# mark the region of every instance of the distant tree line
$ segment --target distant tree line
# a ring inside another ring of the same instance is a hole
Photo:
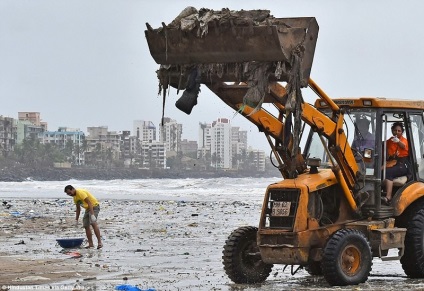
[[[67,148],[63,149],[58,148],[55,144],[42,144],[37,138],[33,137],[29,137],[24,139],[22,143],[14,146],[14,150],[11,152],[4,153],[0,159],[0,163],[4,166],[10,165],[12,163],[18,163],[24,166],[35,168],[36,167],[51,167],[56,162],[66,162],[70,153],[71,149]]]
[[[88,152],[87,142],[84,140],[81,145],[76,145],[71,141],[67,141],[64,148],[52,143],[42,144],[37,137],[27,137],[21,144],[15,145],[12,152],[3,153],[0,157],[0,167],[4,168],[13,165],[19,165],[30,168],[40,168],[53,167],[55,163],[63,163],[67,162],[75,166],[81,166],[81,157],[84,156],[84,166],[98,168],[119,168],[124,167],[124,158],[130,159],[131,163],[126,167],[135,168],[139,168],[143,163],[142,155],[132,154],[128,157],[123,156],[109,148],[102,147],[101,143],[96,144],[95,148]],[[211,171],[219,168],[220,159],[218,155],[207,153],[203,158],[197,158],[197,153],[195,152],[184,154],[178,151],[176,154],[167,158],[167,168],[173,170],[200,170]],[[232,155],[232,169],[240,171],[248,171],[257,169],[255,157],[255,153],[244,150],[239,154]],[[266,168],[274,168],[268,163],[266,163]],[[149,163],[151,167],[156,168],[154,163]]]

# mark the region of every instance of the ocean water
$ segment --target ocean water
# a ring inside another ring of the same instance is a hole
[[[38,198],[43,199],[47,198],[54,199],[59,199],[68,197],[64,192],[64,187],[69,184],[73,185],[76,188],[82,188],[86,189],[99,199],[154,200],[201,201],[256,201],[261,202],[267,186],[280,180],[280,176],[273,178],[233,178],[193,179],[189,178],[185,179],[147,179],[125,180],[80,180],[58,181],[34,181],[30,180],[22,182],[0,182],[0,198],[14,198],[33,199]]]

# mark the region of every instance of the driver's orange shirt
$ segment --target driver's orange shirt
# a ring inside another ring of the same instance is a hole
[[[390,139],[387,140],[387,145],[388,155],[391,156],[395,155],[400,158],[409,156],[408,155],[409,150],[408,147],[408,142],[406,138],[402,136],[399,138],[402,143],[405,144],[405,148],[403,149],[396,143],[395,143]]]

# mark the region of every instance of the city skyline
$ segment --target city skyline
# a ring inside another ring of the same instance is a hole
[[[78,127],[76,127],[65,125],[60,126],[55,129],[51,129],[49,121],[42,119],[42,112],[18,112],[17,115],[18,117],[12,116],[7,116],[0,114],[0,117],[13,118],[11,119],[19,120],[20,115],[24,113],[29,113],[32,115],[38,115],[39,121],[43,126],[47,126],[46,132],[56,132],[61,129],[72,129],[83,132],[85,135],[89,135],[89,128],[106,127],[109,132],[113,132],[122,133],[126,131],[130,131],[130,136],[136,136],[137,134],[134,129],[138,122],[144,122],[151,123],[155,128],[155,136],[154,141],[160,141],[160,122],[157,126],[153,121],[147,120],[133,120],[132,130],[128,128],[117,130],[111,130],[108,125],[90,125],[86,126],[84,130]],[[200,129],[202,124],[206,124],[210,125],[220,120],[226,118],[218,118],[212,121],[198,124],[198,129]],[[182,135],[180,140],[195,141],[199,143],[199,139],[198,134],[195,139],[191,139],[187,138]],[[176,120],[168,117],[163,117],[169,121],[172,121],[182,125],[182,131],[184,134],[184,124],[180,123]],[[247,131],[240,126],[234,126],[229,122],[232,127],[238,127],[240,131]],[[248,146],[253,148],[256,150],[264,150],[259,148],[255,148],[248,143]]]
[[[421,98],[414,87],[400,84],[419,84],[421,77],[422,60],[418,57],[424,49],[424,43],[415,33],[424,21],[420,13],[424,5],[422,1],[399,2],[378,0],[365,2],[324,0],[317,2],[303,0],[295,1],[204,1],[129,1],[93,0],[57,1],[41,0],[37,1],[5,0],[0,2],[0,95],[2,99],[2,111],[5,116],[11,116],[20,111],[40,111],[53,129],[66,125],[77,128],[83,128],[87,125],[99,126],[109,124],[111,131],[131,127],[131,121],[139,119],[150,120],[158,124],[162,115],[162,97],[158,95],[158,80],[155,72],[159,67],[150,55],[144,33],[146,21],[154,28],[161,27],[161,22],[170,23],[186,6],[195,5],[198,10],[203,7],[218,10],[225,8],[236,10],[267,9],[276,17],[315,16],[320,27],[311,76],[330,96],[376,96],[413,99]],[[249,141],[254,147],[269,151],[266,139],[255,126],[227,106],[202,85],[197,104],[189,116],[174,107],[178,90],[172,89],[166,97],[165,116],[178,120],[186,126],[182,137],[192,140],[197,136],[197,124],[220,117],[230,119],[233,125],[242,127],[248,131]],[[316,97],[308,92],[303,95],[307,102],[313,102]]]
[[[232,127],[229,120],[225,118],[218,119],[208,124],[204,123],[199,124],[199,139],[194,141],[181,138],[182,124],[170,118],[164,118],[157,135],[157,129],[151,121],[134,120],[133,135],[130,130],[114,131],[109,131],[108,126],[88,127],[85,134],[80,128],[60,127],[56,130],[49,130],[47,122],[42,120],[40,112],[18,112],[18,118],[0,116],[2,144],[1,142],[2,155],[6,158],[10,156],[18,157],[25,164],[32,164],[42,161],[43,165],[55,163],[59,167],[70,167],[74,165],[116,166],[150,168],[167,168],[167,160],[174,168],[179,167],[183,164],[191,169],[192,165],[199,164],[203,168],[213,167],[217,169],[238,169],[252,166],[261,171],[265,171],[265,155],[264,151],[252,148],[247,142],[247,132],[239,127]]]

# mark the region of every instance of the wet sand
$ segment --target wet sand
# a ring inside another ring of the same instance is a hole
[[[124,284],[137,286],[141,289],[172,290],[328,290],[332,289],[322,277],[312,276],[302,269],[292,276],[290,267],[283,271],[284,266],[276,265],[265,283],[254,285],[233,284],[224,273],[221,261],[222,249],[226,239],[234,228],[249,225],[257,225],[259,218],[261,206],[259,202],[226,202],[112,200],[102,201],[99,223],[104,243],[103,249],[62,249],[56,242],[56,238],[69,237],[85,237],[83,228],[74,226],[74,207],[69,199],[50,200],[38,199],[34,200],[5,200],[6,205],[0,203],[0,260],[2,267],[0,278],[0,286],[7,286],[12,290],[33,285],[48,289],[71,290],[113,290],[116,286]],[[390,290],[401,289],[424,290],[424,280],[414,280],[406,278],[398,261],[383,262],[375,258],[370,279],[363,285],[338,288],[340,290]]]

